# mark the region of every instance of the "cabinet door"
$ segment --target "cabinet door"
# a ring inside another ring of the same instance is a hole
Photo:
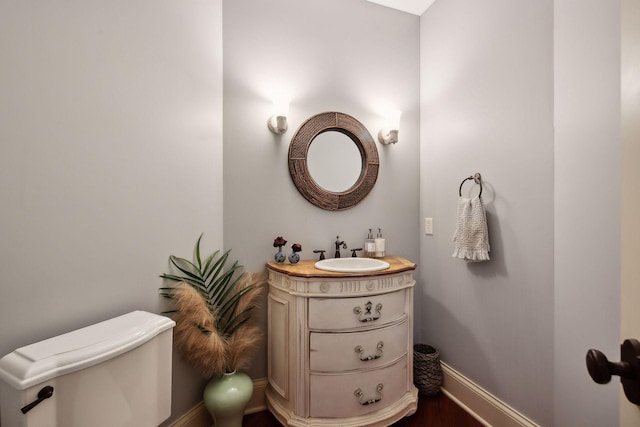
[[[338,333],[312,332],[310,336],[310,369],[314,372],[333,372],[374,368],[390,363],[406,354],[408,337],[407,320],[405,316],[402,322],[390,326],[363,331]]]

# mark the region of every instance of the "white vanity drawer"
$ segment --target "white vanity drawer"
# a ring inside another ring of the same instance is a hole
[[[399,319],[405,314],[405,306],[406,290],[401,290],[391,293],[371,296],[348,298],[309,298],[309,328],[319,330],[351,329],[358,327],[373,327],[390,323]]]
[[[406,356],[396,363],[388,367],[369,371],[345,374],[332,374],[328,375],[316,374],[310,374],[310,417],[335,418],[357,416],[376,411],[396,402],[407,392],[407,369]]]
[[[314,332],[310,333],[310,370],[316,372],[336,372],[349,370],[374,368],[391,362],[406,354],[408,335],[406,315],[402,322],[391,326],[364,331],[336,333]]]

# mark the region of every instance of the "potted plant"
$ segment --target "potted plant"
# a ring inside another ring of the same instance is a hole
[[[249,274],[241,272],[242,268],[236,260],[228,268],[230,249],[222,254],[217,250],[203,259],[200,250],[202,235],[197,240],[193,262],[173,255],[169,257],[170,265],[177,270],[176,274],[166,273],[160,277],[176,283],[172,286],[160,288],[160,294],[172,301],[173,309],[167,312],[175,321],[174,340],[185,360],[195,366],[209,382],[205,389],[204,397],[205,405],[212,414],[217,426],[241,426],[243,411],[253,391],[253,384],[250,378],[241,371],[247,368],[253,351],[259,345],[261,334],[259,326],[251,320],[264,286],[265,278],[264,272]],[[230,415],[217,406],[215,399],[223,395],[225,409],[231,409]],[[241,398],[236,404],[229,404],[233,397]],[[224,391],[228,385],[231,391]]]

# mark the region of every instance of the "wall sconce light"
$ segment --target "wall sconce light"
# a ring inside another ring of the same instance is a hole
[[[269,130],[275,134],[282,134],[286,132],[288,128],[287,120],[287,116],[289,107],[289,100],[282,98],[274,98],[273,102],[274,114],[269,118],[268,122],[268,126]]]
[[[386,145],[390,144],[394,144],[398,142],[399,123],[400,121],[401,111],[395,111],[387,117],[386,121],[386,125],[378,132],[378,139],[380,143]]]

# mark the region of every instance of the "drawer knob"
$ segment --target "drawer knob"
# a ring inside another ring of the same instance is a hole
[[[364,350],[363,346],[359,345],[354,348],[355,352],[358,353],[358,356],[361,361],[368,361],[375,360],[382,357],[383,353],[382,349],[384,345],[383,341],[379,341],[376,347],[377,348],[376,353],[376,354],[365,356],[364,354]]]
[[[359,403],[363,406],[373,404],[379,402],[382,398],[382,394],[383,384],[379,383],[376,388],[376,392],[375,397],[363,398],[364,394],[360,388],[358,388],[354,391],[354,395],[358,398]]]
[[[382,303],[378,303],[375,307],[375,313],[372,312],[373,305],[371,301],[366,301],[364,310],[359,306],[354,307],[353,311],[358,317],[359,322],[368,322],[377,320],[381,317]]]

